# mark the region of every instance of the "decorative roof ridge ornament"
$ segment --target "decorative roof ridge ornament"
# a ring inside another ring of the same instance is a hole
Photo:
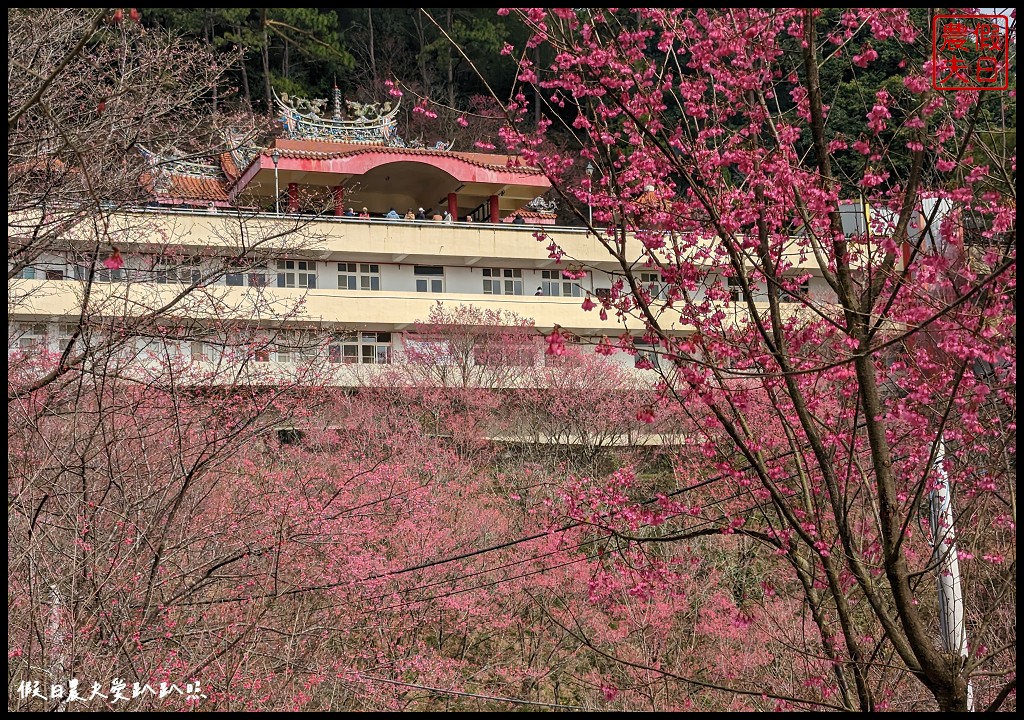
[[[285,135],[288,139],[315,140],[374,145],[396,145],[396,117],[401,103],[385,102],[382,107],[379,103],[360,103],[352,101],[345,101],[350,119],[342,118],[340,91],[334,90],[333,118],[324,118],[320,115],[326,107],[327,99],[290,98],[285,92],[280,97],[272,87],[273,96],[280,113],[280,118]]]
[[[222,173],[219,167],[214,164],[199,162],[191,158],[205,157],[204,155],[184,156],[175,151],[173,155],[162,156],[139,145],[139,150],[152,169],[156,172],[162,174],[184,175],[205,178],[222,179]]]
[[[423,149],[446,152],[452,150],[455,141],[438,140],[428,147],[421,139],[406,141],[398,135],[396,117],[400,108],[400,102],[364,103],[348,100],[342,101],[340,91],[335,84],[332,90],[332,118],[321,117],[327,106],[327,99],[291,98],[285,92],[279,96],[272,87],[272,92],[279,111],[284,134],[288,139],[325,141],[404,148]]]
[[[228,151],[234,161],[237,168],[244,168],[249,166],[257,156],[263,152],[264,148],[251,142],[251,135],[248,133],[241,133],[231,130],[225,130],[224,137]]]
[[[534,211],[539,212],[552,213],[557,210],[558,205],[556,200],[545,200],[543,196],[539,196],[528,202],[526,207]]]

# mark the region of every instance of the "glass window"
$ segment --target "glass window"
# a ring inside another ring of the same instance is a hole
[[[486,341],[473,349],[473,361],[478,365],[502,367],[530,367],[535,364],[537,355],[537,346],[529,339],[507,338],[502,340]]]
[[[649,294],[651,300],[663,300],[667,298],[667,286],[664,282],[660,273],[656,272],[640,272],[639,279],[641,284]]]
[[[203,362],[212,360],[212,347],[201,341],[196,340],[189,343],[190,355],[193,362]]]
[[[727,286],[731,301],[736,302],[742,298],[742,286],[739,278],[735,277],[727,277]]]
[[[390,332],[360,332],[336,335],[328,347],[328,358],[330,363],[357,364],[390,364],[392,356],[392,340]]]
[[[45,323],[18,323],[14,328],[14,332],[9,338],[9,347],[14,348],[27,349],[40,344],[44,343],[47,335],[47,327]]]
[[[95,269],[92,275],[95,282],[121,282],[127,279],[127,274],[125,268],[111,269],[106,267],[101,261],[95,264]],[[85,255],[77,258],[72,266],[73,275],[76,280],[83,281],[88,281],[90,273],[93,268],[94,260],[91,255]]]
[[[634,359],[634,366],[639,369],[652,369],[659,367],[658,355],[655,350],[653,345],[647,344],[636,344],[635,347],[637,353]]]
[[[154,278],[157,283],[166,284],[181,284],[192,285],[201,283],[202,274],[198,266],[201,262],[199,258],[188,258],[174,259],[158,258],[154,266]]]
[[[254,287],[267,287],[270,283],[270,278],[265,264],[252,265],[251,263],[242,262],[233,264],[228,269],[224,277],[226,285],[236,287],[243,287],[247,285]]]
[[[564,277],[561,270],[541,270],[542,278],[541,286],[544,295],[549,296],[582,297],[584,293],[580,280],[572,280]]]
[[[266,266],[260,266],[253,269],[249,274],[249,285],[252,287],[269,287],[270,283],[270,275],[268,274]]]
[[[125,272],[124,268],[111,269],[101,266],[96,269],[95,276],[95,280],[98,282],[110,283],[111,282],[123,282],[125,279]]]
[[[482,272],[483,278],[483,294],[506,295],[523,295],[522,269],[506,268],[484,268]]]
[[[74,335],[77,329],[77,325],[70,323],[60,323],[58,326],[58,348],[61,353],[71,344],[71,339]]]
[[[783,303],[797,303],[801,302],[807,298],[809,289],[809,280],[805,279],[791,291],[784,288],[780,285],[777,289],[779,301]],[[793,280],[784,278],[781,282],[787,284],[791,284]]]
[[[225,274],[225,281],[226,285],[240,287],[245,285],[245,275],[244,271],[246,267],[246,263],[234,262],[229,265]]]
[[[277,265],[277,287],[282,288],[293,288],[316,289],[316,261],[302,260],[278,260]]]
[[[345,290],[359,290],[376,291],[381,289],[379,264],[360,263],[338,263],[338,288]]]
[[[456,364],[456,358],[449,342],[445,340],[413,339],[416,337],[407,335],[403,338],[404,360],[412,364],[427,365],[439,365],[444,366]]]
[[[440,293],[444,292],[444,268],[440,266],[414,266],[414,274],[416,277],[416,288],[417,292],[421,292]]]

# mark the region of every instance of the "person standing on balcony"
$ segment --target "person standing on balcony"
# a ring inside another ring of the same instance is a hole
[[[401,219],[399,215],[395,209],[391,207],[388,212],[385,216],[385,218],[390,219]]]
[[[417,212],[415,216],[415,220],[426,220],[427,218],[424,208],[420,207]]]
[[[535,292],[535,296],[543,296],[544,294],[543,289],[540,285]]]
[[[443,222],[449,223],[453,223],[453,217],[449,210],[446,209],[443,214]]]
[[[370,214],[367,207],[364,206],[361,211],[359,215],[359,218],[368,219],[370,218]]]
[[[525,224],[525,220],[524,219],[521,215],[517,214],[514,218],[512,222],[514,223],[512,224]]]
[[[343,215],[345,217],[356,217],[356,213],[352,207],[349,207]]]
[[[404,217],[404,219],[409,220],[411,220],[416,219],[416,215],[411,207],[410,207]]]

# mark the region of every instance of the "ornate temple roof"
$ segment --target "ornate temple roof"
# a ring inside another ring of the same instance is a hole
[[[229,206],[225,162],[233,163],[229,153],[222,153],[216,158],[219,162],[215,164],[188,157],[161,156],[142,148],[142,153],[150,165],[151,170],[142,176],[143,185],[153,196],[154,200],[162,204],[207,206],[211,203],[217,206]]]
[[[279,113],[281,135],[268,147],[256,146],[228,133],[225,138],[229,149],[218,154],[214,161],[187,155],[162,157],[143,151],[153,170],[146,178],[146,185],[160,204],[229,206],[238,203],[248,206],[264,206],[291,184],[326,190],[341,187],[352,188],[371,204],[385,202],[389,193],[402,200],[397,204],[437,205],[442,194],[458,193],[460,209],[472,210],[492,196],[499,196],[502,217],[517,209],[526,218],[553,220],[554,214],[543,207],[526,205],[550,186],[540,168],[523,166],[519,157],[501,154],[453,151],[451,142],[440,141],[431,147],[403,140],[396,132],[398,104],[362,104],[349,101],[343,104],[335,87],[331,113],[326,113],[326,99],[305,100],[272,93]]]

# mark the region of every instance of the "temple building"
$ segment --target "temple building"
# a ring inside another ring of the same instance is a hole
[[[9,347],[17,349],[43,344],[58,353],[77,340],[74,329],[81,316],[114,329],[119,318],[142,318],[150,329],[139,350],[212,362],[224,355],[234,326],[269,332],[269,343],[252,351],[253,361],[289,365],[317,356],[337,365],[383,365],[399,362],[404,349],[433,340],[416,336],[417,323],[426,320],[438,302],[448,309],[465,306],[532,319],[538,337],[556,329],[588,351],[642,330],[638,321],[600,312],[600,301],[622,277],[621,267],[587,228],[556,225],[555,204],[544,197],[552,185],[538,168],[525,166],[518,156],[459,151],[442,141],[429,148],[404,141],[395,130],[398,107],[343,104],[336,91],[329,112],[325,102],[276,97],[281,134],[264,147],[236,144],[213,163],[150,154],[144,205],[112,208],[105,236],[70,233],[65,242],[35,255],[11,283]],[[637,337],[630,351],[612,357],[624,367],[646,369],[659,360]],[[669,288],[656,268],[641,269],[637,276],[654,302],[665,301]],[[302,347],[298,337],[315,332],[332,337],[325,347]],[[801,289],[809,296],[824,296],[825,284],[812,276]],[[628,261],[638,261],[643,255],[639,240],[628,238],[625,248]],[[669,326],[672,332],[688,334],[692,326]]]

